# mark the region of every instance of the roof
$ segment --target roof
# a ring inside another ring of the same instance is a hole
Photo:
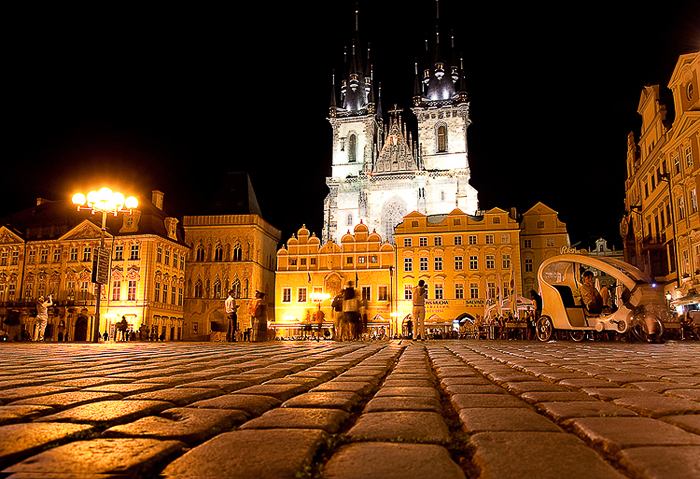
[[[218,188],[215,192],[207,208],[202,214],[207,215],[225,215],[248,214],[255,214],[262,217],[261,211],[251,182],[248,173],[244,172],[229,172],[224,178]]]

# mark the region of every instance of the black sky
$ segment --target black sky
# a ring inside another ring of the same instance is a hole
[[[62,199],[105,183],[128,193],[148,194],[153,188],[165,191],[165,209],[176,216],[200,213],[220,176],[228,171],[249,171],[264,217],[282,231],[283,242],[304,223],[320,236],[326,176],[330,174],[331,130],[327,118],[332,70],[342,70],[343,47],[352,43],[355,1],[335,0],[323,2],[261,2],[247,7],[199,5],[154,7],[95,4],[91,7],[40,9],[35,5],[8,14],[10,40],[5,49],[5,121],[0,217],[34,205],[36,198]],[[521,213],[540,200],[559,212],[574,242],[590,243],[601,235],[619,245],[618,223],[622,207],[627,132],[638,134],[641,122],[636,110],[641,90],[645,84],[667,84],[679,55],[700,50],[700,4],[696,1],[655,2],[633,1],[566,3],[553,11],[551,3],[507,5],[501,2],[440,1],[442,28],[453,27],[458,50],[463,51],[472,122],[468,132],[472,184],[478,189],[481,209],[517,207]],[[359,2],[361,42],[371,42],[375,79],[382,83],[383,105],[410,108],[414,82],[413,59],[421,53],[425,37],[434,31],[435,2],[431,0]]]

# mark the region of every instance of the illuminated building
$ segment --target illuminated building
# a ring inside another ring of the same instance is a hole
[[[303,226],[277,253],[277,266],[275,290],[275,328],[279,336],[299,336],[304,325],[309,323],[319,304],[312,302],[312,293],[327,293],[330,297],[321,303],[328,328],[332,322],[331,301],[351,280],[368,303],[367,312],[369,327],[378,332],[383,328],[386,333],[390,333],[392,274],[394,264],[395,250],[393,245],[382,240],[381,236],[360,222],[337,243],[332,240],[322,244],[320,239]]]
[[[637,141],[632,131],[627,138],[627,177],[625,183],[625,214],[620,224],[620,231],[624,241],[625,260],[634,264],[665,286],[665,290],[673,300],[694,297],[700,285],[700,212],[698,206],[698,173],[700,169],[700,102],[699,98],[700,52],[680,56],[668,85],[672,93],[675,115],[670,123],[664,99],[667,93],[658,85],[646,86],[642,91],[637,111],[642,117],[641,133]]]
[[[453,42],[439,42],[439,30],[435,34],[432,47],[426,54],[425,68],[415,67],[416,80],[412,110],[417,120],[417,139],[408,132],[397,106],[392,110],[389,124],[385,125],[382,117],[381,92],[377,89],[369,59],[369,48],[362,53],[356,27],[356,38],[346,62],[347,75],[341,80],[339,103],[334,80],[329,117],[333,132],[332,171],[326,182],[330,191],[324,202],[324,218],[323,241],[340,242],[343,234],[361,222],[393,243],[394,228],[411,210],[429,215],[448,212],[457,207],[472,215],[478,208],[477,191],[469,184],[470,172],[467,149],[467,129],[471,122],[463,72],[455,55]]]
[[[10,330],[13,337],[25,330],[31,336],[34,326],[32,316],[35,309],[34,301],[38,296],[51,294],[54,299],[45,336],[48,341],[65,340],[78,341],[91,340],[95,309],[95,286],[92,282],[93,256],[100,242],[101,216],[79,211],[68,201],[51,201],[38,198],[37,205],[3,219],[0,229],[0,314],[5,322],[19,319],[20,324]],[[111,250],[109,282],[103,286],[102,291],[99,331],[115,338],[115,324],[123,318],[127,320],[129,332],[143,338],[162,335],[166,340],[180,340],[183,320],[183,299],[186,247],[178,220],[162,211],[164,193],[154,190],[151,201],[139,198],[139,207],[130,215],[108,216],[105,246]]]
[[[185,216],[183,222],[186,243],[192,248],[187,261],[185,299],[185,340],[209,340],[212,332],[226,331],[227,321],[224,308],[224,301],[229,290],[234,290],[239,307],[238,314],[239,327],[244,330],[250,326],[250,317],[247,313],[247,307],[256,290],[265,292],[270,312],[274,309],[273,296],[275,280],[274,273],[275,253],[282,233],[263,219],[251,183],[246,173],[228,173],[205,215]],[[214,335],[218,339],[223,335]]]

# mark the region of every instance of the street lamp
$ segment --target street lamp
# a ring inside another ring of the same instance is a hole
[[[93,214],[102,213],[102,221],[100,239],[100,246],[93,262],[93,282],[97,284],[97,291],[95,321],[93,335],[93,342],[98,343],[100,335],[100,308],[102,285],[108,281],[110,254],[105,248],[106,215],[112,214],[116,217],[120,213],[127,213],[131,214],[138,205],[138,200],[132,196],[125,198],[122,193],[114,192],[105,186],[98,191],[91,191],[86,195],[77,192],[72,198],[72,203],[77,206],[77,211],[89,211]]]

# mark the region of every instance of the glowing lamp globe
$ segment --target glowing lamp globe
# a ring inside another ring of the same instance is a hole
[[[93,190],[88,193],[87,198],[87,204],[91,206],[95,204],[99,201],[98,192]]]
[[[138,201],[135,197],[131,196],[127,197],[125,201],[124,206],[129,209],[134,209],[138,207]]]
[[[72,203],[75,205],[82,206],[80,205],[85,205],[86,201],[86,198],[84,194],[80,193],[76,193],[72,198]]]

